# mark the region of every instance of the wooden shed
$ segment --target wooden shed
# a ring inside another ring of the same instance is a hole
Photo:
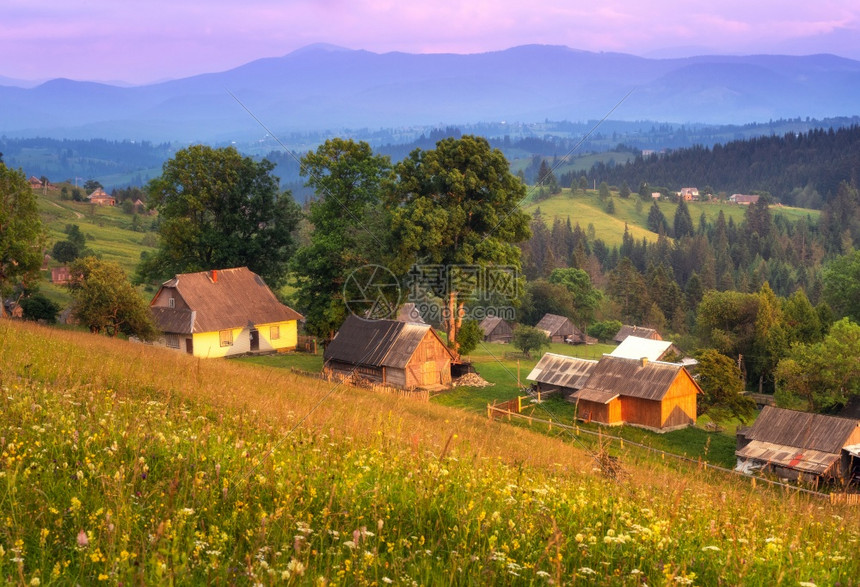
[[[629,359],[605,355],[591,371],[590,376],[581,389],[569,396],[568,400],[577,404],[577,415],[579,419],[611,425],[630,424],[658,431],[665,431],[685,427],[696,422],[696,401],[701,389],[683,365],[638,359]]]
[[[441,388],[451,384],[451,364],[457,359],[429,325],[389,320],[369,320],[350,315],[324,351],[325,369],[331,373],[344,376],[357,375],[365,379],[400,388]]]
[[[662,337],[655,329],[632,325],[623,325],[619,331],[616,334],[613,340],[617,343],[621,343],[629,336],[634,336],[642,338],[660,341]]]
[[[510,323],[497,316],[490,316],[482,320],[479,326],[483,333],[483,340],[486,342],[492,342],[511,343],[513,336],[513,327]]]
[[[565,397],[582,388],[585,384],[598,361],[573,357],[552,353],[545,353],[526,379],[536,382],[537,390],[543,393],[558,393]]]
[[[548,313],[541,319],[535,327],[545,332],[552,342],[564,342],[572,344],[582,344],[586,343],[586,337],[567,317]]]
[[[818,482],[822,480],[844,478],[848,476],[860,453],[860,420],[835,416],[808,413],[769,406],[765,406],[752,427],[738,432],[737,469],[746,472],[762,469],[769,470],[783,478]]]

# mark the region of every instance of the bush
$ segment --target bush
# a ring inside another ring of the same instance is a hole
[[[602,342],[610,342],[623,325],[619,320],[606,320],[589,325],[587,331],[589,336],[596,338]]]
[[[513,346],[524,353],[527,357],[531,356],[531,351],[537,351],[538,353],[544,348],[549,347],[550,341],[544,332],[534,327],[522,325],[519,325],[514,329],[512,342]]]

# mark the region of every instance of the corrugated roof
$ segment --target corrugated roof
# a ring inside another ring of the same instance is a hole
[[[809,449],[804,449],[761,441],[753,440],[743,448],[735,452],[737,456],[744,459],[753,459],[801,471],[820,475],[826,472],[836,460],[840,458],[840,454]]]
[[[397,368],[404,368],[428,331],[432,332],[431,326],[424,324],[409,323],[390,320],[365,320],[350,314],[334,338],[325,349],[324,358],[327,361],[332,359],[343,362],[356,365],[381,366]],[[439,343],[451,353],[439,339]]]
[[[661,338],[655,329],[636,326],[634,325],[623,325],[619,331],[616,334],[613,340],[616,342],[622,342],[629,336],[637,336],[643,338],[653,338],[656,334],[656,337]]]
[[[529,380],[572,389],[580,389],[584,385],[593,369],[598,363],[597,361],[550,353],[545,353],[527,377]]]
[[[860,425],[860,420],[789,410],[766,405],[746,435],[748,439],[796,449],[805,449],[838,454],[846,443],[854,430]]]
[[[583,388],[590,392],[599,391],[616,393],[623,396],[659,401],[663,399],[683,367],[678,364],[648,361],[643,365],[641,360],[636,360],[604,355],[592,371]]]
[[[194,318],[194,312],[190,310],[165,307],[152,307],[151,311],[156,324],[162,332],[177,333],[191,333],[193,328]]]
[[[629,335],[610,353],[610,356],[633,359],[640,359],[644,357],[652,361],[657,361],[663,356],[672,344],[672,341],[655,340]]]
[[[261,278],[246,267],[216,270],[217,278],[213,280],[212,271],[180,274],[164,283],[154,299],[166,288],[173,288],[194,313],[191,330],[172,330],[180,321],[181,315],[175,311],[173,313],[153,308],[153,314],[160,329],[165,332],[188,333],[211,332],[231,328],[244,327],[250,324],[263,324],[303,319],[299,313],[279,302]]]

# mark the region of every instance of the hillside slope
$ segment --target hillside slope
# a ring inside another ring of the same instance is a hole
[[[0,457],[0,576],[5,583],[196,583],[497,584],[744,584],[748,585],[847,584],[860,574],[860,561],[852,554],[860,537],[860,522],[851,512],[794,494],[778,494],[701,471],[640,464],[624,447],[616,451],[625,474],[619,481],[597,474],[590,455],[570,444],[448,408],[339,386],[273,369],[222,361],[204,361],[167,350],[3,320],[0,324]]]

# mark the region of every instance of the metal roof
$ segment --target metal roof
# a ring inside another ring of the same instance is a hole
[[[572,399],[595,402],[596,403],[607,404],[621,395],[615,392],[597,390],[585,388],[577,391],[571,395]]]
[[[616,393],[623,396],[657,401],[661,401],[669,390],[672,384],[684,368],[678,364],[650,361],[636,360],[605,355],[592,370],[591,375],[582,388],[590,393],[597,391]],[[694,380],[690,378],[694,385],[698,387]]]
[[[164,290],[173,290],[193,312],[189,322],[185,322],[187,317],[182,310],[151,306],[156,323],[162,331],[176,333],[201,333],[261,324],[273,323],[303,319],[299,313],[279,302],[262,278],[245,267],[181,274],[165,282],[153,299],[153,303]]]
[[[745,436],[749,439],[796,449],[805,449],[829,453],[838,454],[860,424],[858,420],[833,416],[795,411],[766,405]]]
[[[451,353],[429,325],[403,322],[392,320],[369,320],[350,315],[326,348],[324,354],[325,361],[334,360],[356,365],[379,366],[398,368],[404,368],[427,333],[432,333],[447,352]]]
[[[550,353],[545,353],[529,374],[527,379],[542,383],[573,389],[580,389],[585,383],[594,367],[599,363],[597,361]]]
[[[629,335],[610,353],[610,356],[632,359],[637,359],[646,358],[650,361],[658,361],[666,352],[672,344],[672,341],[655,340]]]
[[[735,452],[739,458],[757,460],[805,472],[817,474],[823,474],[840,458],[840,454],[793,447],[761,441],[753,440],[743,448]]]

